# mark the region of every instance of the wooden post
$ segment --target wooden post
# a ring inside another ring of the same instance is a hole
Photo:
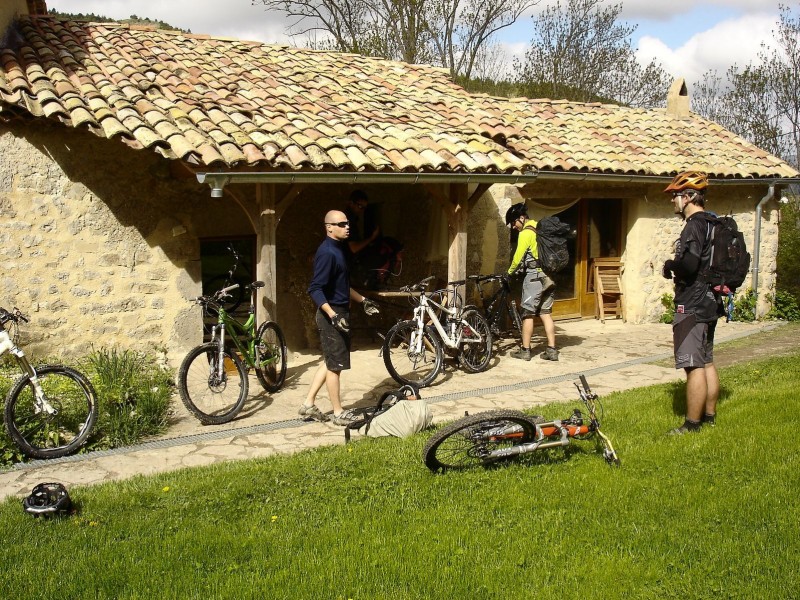
[[[279,217],[276,210],[275,186],[271,184],[256,184],[257,189],[256,193],[259,219],[256,227],[257,241],[257,262],[256,275],[257,279],[263,281],[266,285],[258,291],[257,302],[257,311],[262,308],[266,311],[266,315],[257,315],[257,321],[262,321],[266,319],[276,320],[277,294],[276,235]]]
[[[450,184],[450,200],[452,208],[448,213],[449,250],[448,255],[448,282],[466,279],[466,271],[467,252],[468,190],[466,184]]]

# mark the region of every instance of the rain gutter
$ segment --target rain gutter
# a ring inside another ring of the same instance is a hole
[[[756,213],[755,217],[754,240],[753,257],[751,274],[752,288],[757,300],[758,297],[758,280],[760,256],[760,245],[762,218],[762,207],[771,199],[775,197],[775,184],[770,184],[766,195],[759,201],[755,208]],[[754,308],[754,317],[758,319],[758,302]]]
[[[532,171],[515,174],[461,173],[406,173],[347,172],[287,171],[261,172],[196,172],[197,181],[210,185],[212,197],[222,197],[224,188],[227,184],[244,183],[313,183],[368,184],[389,183],[412,184],[435,183],[484,183],[521,184],[532,183],[539,180],[557,180],[579,182],[632,183],[652,184],[669,183],[673,178],[669,176],[635,175],[553,171]],[[763,179],[714,179],[710,181],[714,186],[747,185],[779,185],[800,184],[800,178],[768,178]]]
[[[453,173],[386,173],[364,172],[238,172],[216,173],[196,173],[197,180],[201,183],[207,183],[211,188],[211,197],[222,197],[224,187],[229,184],[242,183],[326,183],[355,184],[400,183],[404,184],[445,183],[494,183],[517,184],[531,183],[537,179],[538,173],[534,171],[517,174]]]

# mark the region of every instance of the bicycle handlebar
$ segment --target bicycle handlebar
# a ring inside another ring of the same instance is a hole
[[[429,283],[435,279],[435,276],[432,275],[425,278],[419,282],[415,284],[408,286],[404,286],[400,288],[400,291],[405,292],[409,292],[421,290],[426,289]]]
[[[473,281],[480,283],[490,281],[501,281],[509,276],[506,274],[490,274],[488,275],[471,275],[467,277],[468,280]]]
[[[18,323],[21,321],[26,323],[30,321],[19,309],[15,307],[12,312],[4,308],[0,308],[0,325],[3,325],[8,322],[11,321]]]
[[[238,288],[240,287],[238,283],[234,284],[221,289],[217,292],[216,291],[215,295],[221,297],[225,295],[228,295],[228,292]]]

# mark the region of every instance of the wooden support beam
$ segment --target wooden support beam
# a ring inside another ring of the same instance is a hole
[[[467,184],[450,184],[449,192],[451,209],[448,215],[449,250],[448,255],[448,281],[464,280],[466,277],[467,241],[468,199]]]
[[[257,302],[257,309],[264,309],[267,313],[257,315],[260,322],[265,319],[276,320],[277,291],[276,238],[277,226],[279,219],[274,184],[256,184],[256,202],[259,216],[256,228],[257,240],[257,266],[256,271],[257,279],[265,282],[265,286],[258,291]]]

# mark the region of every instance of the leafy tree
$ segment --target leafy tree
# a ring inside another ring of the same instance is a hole
[[[661,66],[653,61],[644,67],[637,61],[630,37],[637,27],[618,23],[618,18],[622,8],[621,3],[603,7],[603,0],[567,0],[565,5],[559,0],[534,18],[534,36],[523,61],[514,61],[522,94],[532,97],[564,98],[575,101],[611,101],[632,106],[649,107],[663,105],[671,78]]]
[[[135,15],[131,15],[128,19],[117,20],[101,15],[97,15],[93,13],[69,13],[57,11],[56,9],[50,9],[47,15],[61,19],[79,21],[86,21],[106,23],[126,23],[134,25],[144,25],[154,27],[158,29],[175,30],[190,34],[190,30],[179,29],[159,20],[153,20],[143,17],[141,18]]]
[[[428,63],[448,68],[452,76],[469,78],[487,52],[491,53],[493,34],[514,23],[524,11],[535,5],[540,0],[252,0],[253,4],[262,4],[271,9],[282,12],[293,20],[289,33],[295,36],[305,36],[313,47],[401,60],[411,63]],[[322,39],[314,38],[321,33]]]

